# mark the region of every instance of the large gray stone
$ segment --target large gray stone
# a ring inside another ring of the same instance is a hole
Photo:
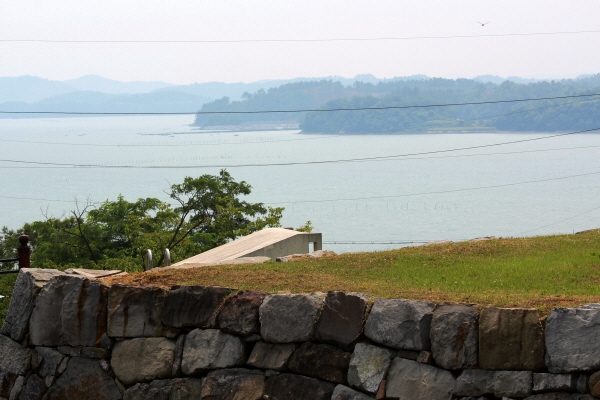
[[[546,363],[550,372],[555,373],[564,373],[580,371],[599,370],[600,366],[600,321],[600,304],[591,304],[580,307],[574,308],[559,308],[551,311],[546,324]]]
[[[337,385],[335,388],[331,398],[331,400],[371,400],[374,398],[362,393],[354,390],[345,386],[341,385]]]
[[[238,368],[234,369],[227,369],[214,371],[210,372],[204,380],[202,391],[202,399],[227,400],[258,400],[263,399],[265,388],[265,376],[261,371]]]
[[[35,299],[45,284],[52,278],[63,273],[54,269],[21,269],[17,277],[10,300],[8,311],[3,325],[0,330],[0,334],[6,335],[17,341],[22,341],[28,332],[29,321],[35,304]]]
[[[385,377],[389,369],[392,360],[395,356],[395,351],[364,343],[358,343],[355,348],[350,361],[348,372],[348,381],[351,386],[370,393],[376,393],[382,381]]]
[[[561,392],[556,393],[548,393],[533,395],[525,398],[524,400],[594,400],[597,398],[587,394],[572,394]]]
[[[18,376],[16,380],[12,389],[9,395],[8,400],[17,400],[22,390],[25,383],[25,377],[23,376]]]
[[[291,374],[280,374],[282,375],[271,376],[267,381],[265,392],[269,400],[330,400],[334,391],[336,385],[329,382],[324,382],[314,378]]]
[[[593,396],[600,397],[600,371],[593,373],[589,378],[588,384],[589,390]]]
[[[0,335],[0,372],[10,373],[17,375],[25,375],[30,367],[31,363],[31,351],[9,338],[3,335]]]
[[[55,349],[46,347],[39,347],[39,346],[34,349],[39,362],[38,373],[41,377],[53,376],[57,375],[58,369],[61,364],[66,357]]]
[[[61,315],[61,334],[63,344],[74,346],[100,346],[106,334],[107,314],[108,286],[96,281],[85,279],[80,281],[75,290],[67,294],[64,299]]]
[[[495,397],[479,396],[480,397],[469,396],[467,397],[462,397],[458,399],[463,400],[491,400],[495,399]],[[502,400],[513,400],[506,397],[503,397]]]
[[[242,336],[246,336],[260,333],[259,309],[266,295],[266,294],[260,291],[252,290],[242,291],[226,299],[219,311],[218,320],[218,327],[225,332]]]
[[[386,383],[386,397],[402,400],[450,400],[453,398],[452,393],[456,381],[450,372],[410,360],[395,358],[392,362],[388,375]]]
[[[504,370],[539,370],[544,368],[544,332],[540,319],[539,310],[533,309],[498,308],[492,307],[481,311],[479,322],[479,365],[481,369]]]
[[[495,371],[494,380],[492,384],[493,390],[493,394],[497,397],[525,397],[532,394],[533,380],[531,371]]]
[[[204,379],[184,378],[178,378],[172,380],[172,389],[171,396],[169,400],[197,400],[199,395],[202,389]]]
[[[105,400],[117,400],[123,398],[115,382],[108,373],[101,366],[101,362],[106,362],[103,360],[96,360],[79,357],[74,357],[69,360],[65,371],[50,388],[48,392],[48,400],[80,400],[84,399]]]
[[[145,400],[149,399],[156,400],[170,400],[172,388],[171,380],[166,379],[164,380],[155,380],[149,383],[137,383],[126,390],[123,397],[124,400]]]
[[[569,392],[573,392],[586,393],[587,391],[588,377],[583,374],[562,374],[540,373],[533,373],[533,392],[537,393],[552,392],[560,392],[564,391]]]
[[[247,365],[258,368],[264,369],[277,370],[279,371],[287,369],[288,363],[290,358],[296,349],[296,344],[274,344],[263,342],[257,342],[254,347],[247,362]]]
[[[280,343],[303,342],[313,340],[315,331],[316,323],[323,305],[323,298],[320,294],[284,294],[270,295],[265,298],[259,310],[259,314],[261,326],[261,335],[265,341],[276,343]]]
[[[176,342],[173,365],[172,374],[175,378],[181,376],[181,363],[182,359],[183,351],[186,335],[182,334],[177,337]]]
[[[0,370],[0,399],[8,398],[14,387],[18,384],[19,376],[13,373],[5,371]]]
[[[64,275],[60,275],[51,279],[42,290],[36,299],[35,306],[31,316],[29,329],[30,333],[30,341],[33,345],[42,346],[56,346],[63,345],[62,334],[62,320],[61,316],[64,300],[69,293],[78,289],[83,281],[82,278]]]
[[[493,395],[497,397],[525,397],[532,394],[533,380],[531,371],[497,371],[475,370],[464,370],[457,379],[454,394],[458,396],[470,396]]]
[[[112,353],[111,365],[118,379],[126,385],[131,385],[141,382],[147,382],[156,379],[164,379],[172,376],[173,366],[175,355],[176,341],[161,337],[152,337],[150,338],[136,338],[117,342]]]
[[[46,392],[48,388],[47,387],[44,380],[38,376],[32,373],[27,379],[22,389],[19,394],[19,400],[41,400],[43,396]]]
[[[229,288],[217,287],[195,286],[177,286],[168,292],[164,302],[162,317],[162,323],[177,328],[215,328],[217,313],[223,302],[234,290]]]
[[[115,276],[120,276],[127,275],[127,273],[120,270],[103,270],[93,269],[73,268],[69,268],[64,271],[65,274],[74,275],[93,280],[105,278]]]
[[[39,346],[58,346],[62,345],[81,346],[95,346],[99,345],[106,330],[106,315],[107,293],[108,287],[98,282],[71,275],[60,275],[53,278],[46,284],[37,297],[35,307],[32,313],[30,323],[30,340],[32,344]]]
[[[378,298],[375,302],[365,326],[365,335],[373,341],[393,348],[419,351],[430,349],[430,329],[431,321],[436,304],[428,302],[399,299],[384,299]]]
[[[209,370],[239,366],[245,363],[244,346],[240,338],[212,329],[205,330],[195,329],[187,335],[183,350],[181,370],[186,375],[195,375]]]
[[[330,290],[325,299],[323,310],[317,323],[316,332],[316,339],[322,342],[333,344],[345,348],[349,346],[357,340],[362,333],[363,327],[369,308],[368,297],[364,294],[336,292]]]
[[[124,400],[195,400],[199,399],[202,391],[203,379],[187,378],[178,378],[166,380],[155,380],[149,383],[139,383],[127,389],[124,394]]]
[[[467,305],[446,303],[437,307],[433,315],[430,334],[432,355],[437,365],[445,369],[456,370],[473,368],[477,365],[478,359],[478,331],[477,318],[479,313],[477,307]]]
[[[303,375],[312,377],[337,383],[347,383],[347,375],[351,354],[327,344],[315,344],[310,342],[306,342],[294,352],[289,362],[289,369],[293,372]]]
[[[458,396],[473,396],[475,397],[493,393],[494,391],[492,384],[495,377],[495,371],[477,370],[464,370],[457,379],[453,393]]]
[[[163,306],[166,295],[166,291],[157,287],[148,287],[128,286],[116,284],[110,287],[108,298],[108,323],[107,334],[111,337],[144,337],[159,336],[163,335],[163,328],[161,320]]]

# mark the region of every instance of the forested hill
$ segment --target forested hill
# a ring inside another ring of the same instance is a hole
[[[228,96],[203,105],[200,111],[247,111],[315,109],[332,100],[342,98],[346,98],[362,94],[354,91],[349,87],[345,87],[339,82],[327,81],[302,82],[291,83],[267,90],[261,89],[252,94],[244,93],[241,101],[231,101]],[[297,123],[303,118],[303,114],[293,113],[272,113],[266,114],[198,114],[195,121],[195,125],[204,126],[213,126],[285,122]]]
[[[600,127],[600,97],[588,98],[443,107],[416,108],[403,110],[336,111],[332,112],[254,114],[198,114],[195,124],[204,127],[212,126],[298,122],[303,132],[340,133],[353,133],[448,130],[489,129],[521,131],[549,131],[580,130]],[[467,79],[444,79],[438,78],[371,83],[357,82],[347,87],[338,82],[328,81],[292,83],[252,94],[246,93],[241,101],[231,102],[227,97],[204,105],[200,111],[244,111],[355,108],[478,102],[600,93],[600,74],[574,80],[546,81],[524,84],[508,81],[498,84]]]

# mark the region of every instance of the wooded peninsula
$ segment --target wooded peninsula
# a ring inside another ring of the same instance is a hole
[[[443,105],[431,107],[400,109],[323,112],[284,112],[245,114],[197,114],[194,124],[204,128],[219,126],[236,126],[240,127],[264,124],[298,124],[304,133],[389,133],[443,131],[575,131],[592,129],[600,126],[600,96],[594,96],[532,101],[502,102],[507,100],[600,94],[600,73],[582,78],[528,83],[519,83],[507,80],[501,83],[486,82],[473,79],[458,79],[426,78],[382,81],[375,83],[357,81],[350,85],[331,80],[295,82],[252,93],[245,93],[238,102],[226,97],[204,104],[200,112],[214,112],[314,110]],[[446,104],[484,103],[456,106]]]

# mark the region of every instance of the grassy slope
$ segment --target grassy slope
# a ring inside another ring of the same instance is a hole
[[[557,306],[574,306],[592,302],[600,302],[600,229],[579,234],[444,244],[368,253],[355,253],[318,259],[279,263],[209,267],[153,273],[136,273],[123,277],[107,278],[106,282],[169,287],[175,284],[219,285],[244,289],[259,289],[269,293],[286,292],[308,292],[333,290],[363,292],[375,297],[425,299],[438,302],[451,301],[478,303],[484,305],[536,307],[546,312]],[[0,275],[0,295],[8,296],[0,300],[0,324],[4,321],[16,275]]]
[[[247,289],[259,289],[269,293],[285,291],[306,292],[335,290],[364,292],[374,297],[423,299],[439,302],[448,301],[470,302],[488,305],[536,307],[546,312],[557,306],[571,306],[600,301],[600,229],[575,235],[545,236],[515,239],[498,239],[486,241],[445,244],[370,253],[356,253],[313,260],[306,260],[284,263],[207,267],[158,273],[132,274],[126,277],[109,279],[108,283],[117,282],[140,285],[145,284],[165,286],[180,284],[218,285]]]

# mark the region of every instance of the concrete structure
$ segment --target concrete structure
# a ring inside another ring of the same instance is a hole
[[[279,257],[295,254],[304,254],[322,249],[322,233],[306,233],[288,229],[280,228],[267,228],[184,260],[172,265],[172,267],[179,267],[197,265],[232,264],[242,261],[240,259],[247,259],[259,257],[267,257],[273,260]]]

